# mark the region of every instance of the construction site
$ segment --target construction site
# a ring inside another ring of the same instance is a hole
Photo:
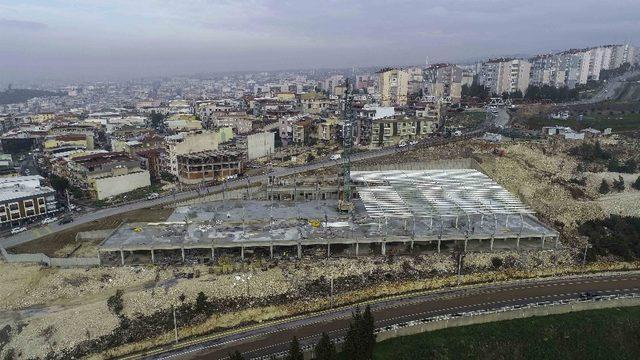
[[[208,202],[177,208],[166,222],[150,223],[123,223],[98,246],[101,264],[116,265],[165,262],[208,263],[221,256],[277,258],[301,258],[305,256],[356,256],[419,253],[425,251],[439,252],[457,246],[466,251],[490,251],[500,248],[553,248],[558,246],[558,233],[538,220],[531,209],[484,174],[474,169],[450,169],[446,170],[411,170],[355,171],[351,173],[352,204],[350,211],[339,211],[339,202],[332,198],[335,193],[305,192],[310,186],[281,186],[278,191],[293,195],[287,200],[273,200],[269,190],[252,195],[258,198]]]

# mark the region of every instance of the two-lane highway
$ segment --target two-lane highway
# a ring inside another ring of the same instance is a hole
[[[600,294],[620,294],[640,292],[640,274],[636,273],[610,275],[533,280],[444,290],[417,295],[402,296],[371,302],[377,328],[433,316],[478,310],[486,310],[508,306],[529,304],[537,302],[579,298],[583,292],[596,292]],[[163,359],[216,359],[225,358],[231,352],[237,350],[244,354],[246,358],[265,356],[286,350],[292,337],[297,336],[303,345],[315,343],[322,332],[326,332],[333,338],[344,336],[350,319],[352,308],[346,307],[309,316],[235,332],[226,335],[205,337],[183,344],[180,350],[167,351],[161,350],[130,358]]]

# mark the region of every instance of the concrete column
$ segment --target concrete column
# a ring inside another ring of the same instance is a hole
[[[455,228],[458,229],[458,225],[459,217],[460,216],[456,215],[455,222]]]
[[[241,246],[241,260],[244,260],[244,246]]]
[[[97,251],[98,264],[99,263],[101,266],[101,262],[100,251]]]
[[[211,248],[211,257],[212,261],[215,260],[215,248],[213,245]]]
[[[516,242],[516,248],[519,249],[520,240],[520,236],[518,236]]]
[[[413,251],[414,245],[414,241],[412,240],[410,243],[410,247],[412,253]]]
[[[299,242],[297,245],[298,258],[301,259],[302,255],[302,250],[301,245]]]
[[[273,247],[272,243],[269,247],[270,251],[270,259],[273,259]]]
[[[541,238],[541,248],[544,249],[545,243],[545,238],[543,235]]]
[[[381,245],[381,253],[382,255],[386,255],[386,242],[382,242]]]
[[[327,257],[328,259],[331,255],[330,248],[330,243],[327,243]]]
[[[124,266],[125,264],[124,255],[124,251],[122,250],[120,250],[121,260],[121,265]]]
[[[493,248],[494,242],[494,237],[491,237],[490,244],[490,249],[492,252]]]
[[[438,253],[442,252],[441,251],[441,238],[438,238],[437,247]]]
[[[155,263],[155,258],[154,249],[151,249],[151,257],[152,263]]]
[[[468,250],[467,249],[468,240],[469,239],[465,238],[464,243],[464,251]]]
[[[359,251],[359,243],[356,242],[355,247],[355,253],[356,257],[358,257]]]
[[[481,219],[480,226],[482,227],[483,226],[484,218],[484,214],[481,215]]]
[[[184,263],[185,259],[185,250],[183,246],[181,249],[182,260]]]
[[[505,225],[506,226],[508,226],[509,217],[508,213],[506,216]]]

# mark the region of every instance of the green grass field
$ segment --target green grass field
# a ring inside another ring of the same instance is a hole
[[[568,126],[574,129],[580,129],[590,127],[600,130],[611,127],[614,132],[628,131],[640,129],[640,114],[626,114],[604,115],[597,115],[585,115],[581,126],[578,125],[577,117],[573,117],[567,120],[557,120],[540,117],[533,117],[525,120],[526,125],[532,129],[538,129],[544,126],[552,126],[556,125],[561,126]]]
[[[504,321],[447,329],[392,339],[376,344],[374,359],[412,360],[419,359],[591,359],[640,359],[640,307],[629,307],[587,311],[557,315]]]

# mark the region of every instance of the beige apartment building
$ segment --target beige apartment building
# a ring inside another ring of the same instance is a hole
[[[383,69],[378,72],[379,80],[379,92],[382,106],[401,106],[406,105],[407,101],[409,79],[409,75],[405,70],[386,68],[388,69]]]

